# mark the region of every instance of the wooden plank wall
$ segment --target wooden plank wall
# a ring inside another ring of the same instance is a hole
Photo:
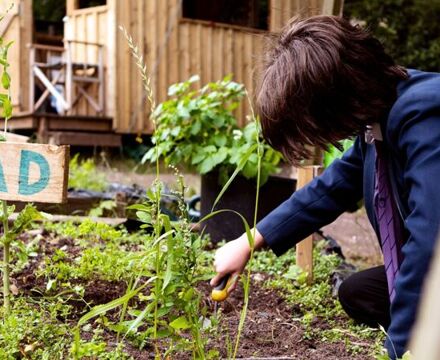
[[[8,54],[8,58],[10,65],[9,71],[12,77],[11,86],[11,91],[12,101],[14,108],[14,114],[28,110],[29,82],[29,51],[27,45],[32,42],[32,5],[30,1],[21,0],[16,2],[13,8],[9,11],[10,20],[3,36],[5,43],[13,42]],[[0,3],[0,14],[2,14],[10,7],[10,2]]]
[[[302,0],[297,1],[285,0],[271,0],[270,7],[270,31],[279,31],[282,27],[288,23],[289,19],[295,17],[304,18],[323,13],[324,4],[329,1],[329,0]],[[331,1],[336,1],[334,0],[330,0]]]
[[[201,76],[201,85],[211,81],[216,81],[231,73],[234,75],[234,80],[245,84],[251,95],[254,89],[254,68],[261,56],[263,32],[245,28],[217,25],[211,23],[181,18],[180,0],[128,0],[123,3],[118,1],[116,11],[118,24],[124,25],[132,35],[147,60],[147,66],[152,78],[152,86],[158,102],[165,100],[168,87],[174,83],[188,79],[192,75],[197,74]],[[148,121],[148,108],[144,104],[145,97],[136,67],[129,53],[128,47],[122,34],[118,34],[116,45],[118,50],[117,59],[116,89],[125,95],[117,97],[116,128],[121,132],[151,132],[151,125]],[[245,122],[245,115],[249,113],[249,105],[245,100],[237,115],[241,122]]]
[[[118,25],[123,25],[133,37],[146,61],[157,104],[165,100],[168,88],[171,84],[188,79],[192,75],[197,74],[201,76],[201,84],[218,80],[232,73],[234,80],[244,84],[252,96],[254,92],[256,70],[261,59],[264,41],[264,32],[250,29],[211,23],[197,20],[182,19],[180,5],[182,0],[128,0],[124,1],[108,0],[106,6],[79,10],[75,10],[74,0],[68,0],[68,22],[66,26],[66,38],[106,43],[106,100],[107,108],[106,115],[114,117],[114,127],[116,131],[124,133],[151,133],[152,127],[148,119],[149,109],[140,77],[123,34],[117,29]],[[291,17],[297,15],[306,16],[322,12],[322,0],[271,0],[269,26],[271,31],[279,30]],[[243,105],[237,110],[237,117],[242,124],[250,110],[248,102],[243,100]]]
[[[114,77],[113,69],[114,67],[114,56],[113,51],[114,35],[116,31],[114,23],[110,21],[110,5],[78,9],[71,0],[67,7],[67,13],[68,19],[65,23],[65,29],[64,40],[73,40],[91,43],[96,43],[104,45],[104,51],[103,55],[105,71],[105,92],[106,115],[113,116],[114,112],[113,87]],[[73,62],[82,63],[98,63],[98,46],[79,44],[71,44]],[[80,115],[94,116],[97,113],[83,97],[74,108],[76,113]],[[98,93],[98,87],[93,83],[88,91],[96,100]],[[73,95],[75,97],[77,93],[75,91]]]
[[[235,81],[244,83],[252,97],[255,89],[257,68],[262,56],[264,41],[264,32],[232,26],[224,26],[196,20],[182,19],[179,7],[181,0],[128,0],[115,3],[116,22],[125,26],[132,35],[147,60],[147,65],[152,78],[152,86],[158,103],[166,99],[167,88],[173,83],[186,80],[192,75],[197,74],[201,76],[201,84],[218,80],[232,73]],[[148,120],[148,106],[144,106],[145,96],[136,67],[130,56],[126,42],[121,33],[116,37],[116,47],[118,51],[116,62],[116,92],[125,94],[116,98],[116,117],[115,128],[121,132],[151,132],[152,127]],[[270,31],[278,31],[292,16],[304,17],[322,13],[324,0],[271,0],[269,26]],[[243,124],[250,112],[249,103],[245,100],[237,112],[238,121]]]

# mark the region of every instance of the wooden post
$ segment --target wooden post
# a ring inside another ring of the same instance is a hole
[[[29,69],[29,110],[32,114],[34,112],[35,90],[35,78],[34,69],[36,58],[36,49],[29,44],[29,54],[30,58]]]
[[[99,78],[98,87],[98,98],[99,108],[98,115],[103,116],[105,115],[105,97],[104,78],[105,74],[104,73],[104,65],[103,46],[98,45],[98,80]]]
[[[43,144],[47,144],[49,141],[49,129],[47,116],[43,115],[40,117],[38,117],[37,139],[38,142]]]
[[[296,246],[296,262],[299,267],[308,273],[308,283],[311,283],[313,280],[313,235],[311,235],[300,242]],[[305,186],[312,181],[315,176],[317,176],[320,168],[319,166],[307,166],[302,168],[298,168],[297,190]]]
[[[78,0],[67,0],[66,7],[66,12],[68,16],[72,14],[77,8],[78,10]]]
[[[430,271],[424,283],[423,292],[418,308],[417,320],[412,331],[412,337],[409,348],[411,352],[411,360],[436,360],[440,359],[440,310],[438,305],[440,300],[440,289],[438,285],[440,281],[440,235],[437,240],[436,250],[431,260]]]
[[[67,114],[70,115],[72,114],[73,100],[73,76],[72,53],[72,49],[71,42],[67,40],[66,45],[66,53],[65,51],[66,61],[65,68],[66,73],[65,86],[65,93],[67,104],[68,104],[67,109]]]

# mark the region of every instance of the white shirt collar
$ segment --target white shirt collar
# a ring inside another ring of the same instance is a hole
[[[374,142],[375,140],[379,141],[383,141],[383,138],[381,130],[380,123],[375,122],[371,125],[367,125],[366,127],[365,136],[365,141],[370,144]]]

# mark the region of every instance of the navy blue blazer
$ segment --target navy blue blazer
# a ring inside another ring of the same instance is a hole
[[[385,343],[390,356],[395,357],[390,340],[392,342],[399,357],[404,353],[416,315],[416,309],[438,232],[440,219],[440,74],[409,70],[410,78],[398,84],[398,96],[386,120],[381,123],[384,144],[389,154],[394,180],[405,215],[404,224],[408,232],[408,238],[402,250],[404,257],[396,283],[396,296],[391,305],[391,322],[388,332],[390,339]],[[368,216],[377,233],[373,204],[375,157],[375,146],[366,144],[363,136],[359,136],[352,147],[341,159],[334,161],[325,172],[305,187],[297,191],[287,200],[257,224],[257,228],[273,251],[279,256],[304,238],[335,219],[343,212],[354,207],[357,202],[363,198]]]

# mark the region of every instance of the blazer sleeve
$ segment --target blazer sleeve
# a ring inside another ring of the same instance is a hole
[[[428,269],[438,233],[440,218],[440,191],[438,182],[440,174],[440,94],[437,87],[436,89],[413,92],[402,98],[395,104],[389,117],[388,126],[389,141],[404,158],[403,181],[404,187],[408,192],[408,206],[409,212],[404,224],[409,233],[409,237],[402,249],[404,257],[395,285],[396,295],[391,307],[391,321],[386,342],[386,346],[392,359],[396,356],[402,356],[410,338],[410,331],[414,322],[424,279]]]
[[[361,144],[359,136],[353,145],[344,155],[341,159],[336,160],[318,177],[305,187],[293,193],[291,197],[270,213],[257,224],[257,228],[269,246],[277,255],[281,255],[297,243],[323,226],[330,223],[346,210],[354,208],[362,198],[363,184],[363,164]]]

